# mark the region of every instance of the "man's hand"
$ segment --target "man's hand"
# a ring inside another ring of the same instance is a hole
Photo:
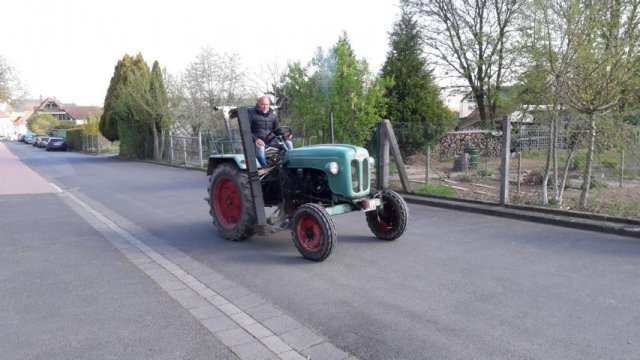
[[[256,138],[255,145],[258,146],[265,146],[265,144],[263,140],[259,138],[257,140]]]

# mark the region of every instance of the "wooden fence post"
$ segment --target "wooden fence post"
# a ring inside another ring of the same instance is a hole
[[[404,165],[402,157],[394,131],[389,120],[383,120],[383,126],[388,145],[392,151],[396,165],[403,189],[403,191],[408,192],[413,192],[412,187],[409,181],[405,166]]]
[[[510,120],[505,116],[502,121],[502,138],[501,161],[500,191],[500,204],[504,206],[508,202],[509,190],[509,171],[510,149],[510,139],[511,127]]]

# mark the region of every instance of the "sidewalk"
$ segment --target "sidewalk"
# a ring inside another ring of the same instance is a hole
[[[158,286],[124,257],[55,194],[0,195],[0,265],[0,348],[4,359],[79,359],[84,358],[107,359],[111,358],[134,359],[236,359],[235,355],[175,301],[164,294]]]
[[[31,169],[25,165],[6,148],[5,144],[0,141],[0,195],[7,194],[22,194],[45,193],[53,193],[58,191],[52,185]]]
[[[235,354],[177,303],[163,292],[154,281],[141,272],[100,234],[66,204],[56,188],[10,153],[4,144],[0,143],[0,244],[0,339],[1,358],[9,359],[78,359],[85,358],[106,359],[111,358],[134,359],[237,359]]]

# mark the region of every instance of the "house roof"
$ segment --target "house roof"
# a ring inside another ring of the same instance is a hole
[[[14,124],[15,126],[26,125],[26,119],[24,117],[20,116],[14,120]]]
[[[63,106],[59,101],[54,98],[49,97],[40,102],[40,103],[34,110],[35,113],[42,112],[51,112],[50,108],[45,107],[50,103],[55,103],[56,107],[62,110],[64,110]]]
[[[78,106],[74,103],[62,103],[54,98],[46,98],[34,109],[34,113],[66,113],[74,120],[86,120],[87,116],[92,113],[98,115],[102,114],[103,111],[101,107],[95,106]]]
[[[77,106],[73,105],[66,108],[65,109],[73,119],[78,120],[86,120],[88,115],[94,113],[92,114],[98,115],[102,114],[103,111],[101,107],[95,106]]]

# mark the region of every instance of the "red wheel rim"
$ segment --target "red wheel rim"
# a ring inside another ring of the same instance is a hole
[[[216,183],[213,192],[213,199],[215,215],[220,225],[221,226],[226,229],[233,229],[239,222],[242,211],[242,203],[240,194],[236,185],[230,178],[221,178]]]
[[[393,230],[396,222],[396,214],[394,206],[388,203],[383,205],[383,210],[376,210],[377,225],[380,231],[385,232],[389,232]]]
[[[299,221],[296,227],[296,232],[301,245],[305,248],[311,251],[317,251],[320,247],[322,243],[322,230],[316,219],[308,215],[303,215]]]

